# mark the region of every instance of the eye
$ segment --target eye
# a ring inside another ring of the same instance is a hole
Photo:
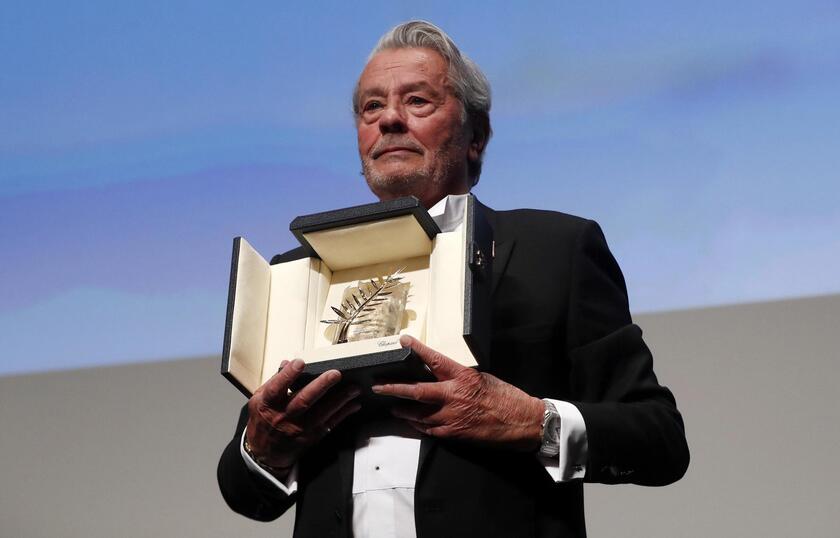
[[[407,101],[408,104],[413,105],[423,105],[428,103],[429,101],[421,97],[414,95],[416,96],[410,96]]]
[[[364,104],[363,111],[365,112],[374,111],[378,110],[382,108],[382,104],[378,101],[368,101],[368,102]]]

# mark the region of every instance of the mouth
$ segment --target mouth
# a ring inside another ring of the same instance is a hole
[[[377,159],[382,156],[390,154],[411,153],[420,153],[415,148],[403,146],[390,146],[377,151],[372,154],[373,159]]]

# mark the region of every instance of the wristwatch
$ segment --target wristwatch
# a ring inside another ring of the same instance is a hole
[[[552,402],[544,399],[543,402],[545,407],[542,425],[542,440],[539,452],[540,455],[546,457],[556,457],[559,453],[560,429],[561,418],[556,408]]]
[[[252,449],[248,440],[247,435],[245,435],[243,445],[246,454],[260,467],[266,471],[276,476],[281,476],[287,474],[292,466],[283,468],[270,465],[265,463],[253,453]]]

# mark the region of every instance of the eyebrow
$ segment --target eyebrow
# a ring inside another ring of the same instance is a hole
[[[410,82],[400,85],[397,89],[398,93],[402,94],[420,90],[428,91],[436,97],[441,95],[432,85],[425,81],[418,81]],[[380,96],[385,94],[386,92],[382,86],[374,86],[376,87],[369,88],[359,94],[359,98],[360,102],[369,97],[374,96]]]

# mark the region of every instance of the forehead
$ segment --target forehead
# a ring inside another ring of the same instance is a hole
[[[361,74],[359,81],[359,88],[360,92],[381,90],[386,91],[396,85],[419,83],[425,83],[443,89],[447,84],[448,67],[446,61],[440,54],[433,50],[424,48],[401,48],[381,51],[372,57]]]

